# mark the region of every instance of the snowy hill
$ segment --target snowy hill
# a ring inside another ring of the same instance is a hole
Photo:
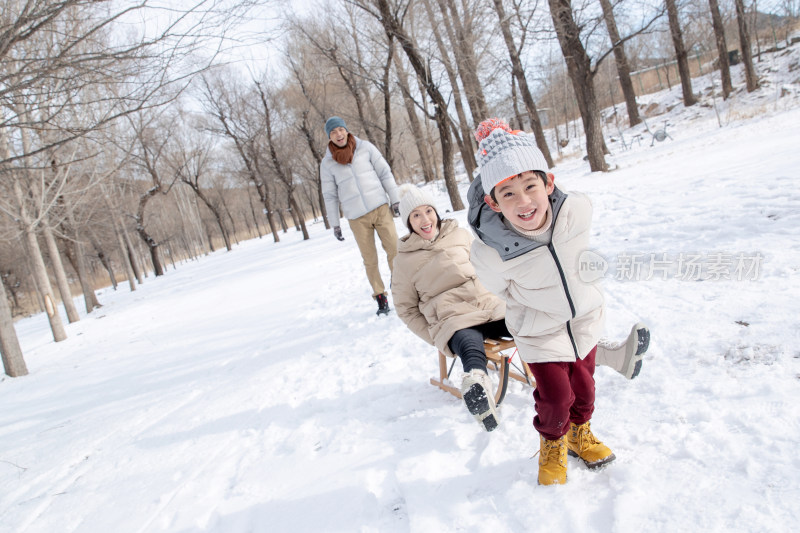
[[[706,106],[674,106],[678,89],[641,99],[672,110],[648,121],[652,128],[667,119],[670,138],[652,145],[642,127],[623,133],[630,150],[613,144],[615,172],[592,175],[580,157],[564,159],[554,170],[561,189],[588,192],[594,203],[593,249],[606,260],[607,336],[621,339],[636,319],[649,324],[653,339],[640,376],[631,382],[604,367],[597,370],[597,402],[592,429],[617,453],[617,462],[593,473],[570,457],[568,485],[544,488],[536,485],[538,438],[531,424],[534,411],[530,390],[513,382],[501,408],[502,426],[491,434],[483,433],[458,400],[427,383],[437,370],[435,350],[409,332],[395,314],[377,318],[356,245],[347,228],[342,244],[317,223],[306,242],[292,229],[279,244],[257,239],[149,279],[134,292],[106,289],[97,295],[105,307],[68,326],[68,340],[55,344],[42,315],[16,324],[31,375],[0,382],[0,532],[208,532],[649,531],[784,531],[800,524],[800,326],[800,125],[799,45],[758,65],[766,85],[755,94],[738,93],[715,110],[702,80],[694,82]],[[431,188],[443,213],[449,204],[442,189]],[[465,212],[448,214],[465,225]],[[644,133],[643,143],[630,143],[636,133]]]

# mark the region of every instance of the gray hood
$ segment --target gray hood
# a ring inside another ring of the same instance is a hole
[[[467,220],[476,235],[482,242],[496,250],[504,262],[519,256],[544,244],[523,237],[516,233],[505,225],[502,214],[493,211],[484,201],[485,193],[483,189],[480,177],[478,175],[470,185],[467,196],[469,204]],[[553,213],[553,224],[554,226],[561,207],[567,195],[555,186],[553,193],[549,196]]]

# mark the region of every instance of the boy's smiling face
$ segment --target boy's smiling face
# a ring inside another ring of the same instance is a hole
[[[548,174],[548,184],[545,186],[543,179],[532,171],[525,171],[519,175],[501,182],[494,188],[496,203],[488,193],[484,199],[492,210],[503,214],[513,225],[522,230],[533,231],[540,229],[546,221],[550,193],[554,191],[553,174]]]

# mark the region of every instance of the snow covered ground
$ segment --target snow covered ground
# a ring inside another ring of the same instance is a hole
[[[592,427],[619,457],[611,466],[593,473],[570,457],[568,485],[542,488],[536,484],[538,438],[530,423],[534,413],[531,391],[513,382],[501,408],[501,428],[484,434],[459,401],[427,383],[437,370],[435,350],[411,334],[396,316],[377,317],[352,233],[341,244],[318,223],[305,243],[293,229],[276,245],[268,238],[250,241],[148,279],[135,292],[100,290],[101,309],[68,326],[68,340],[55,344],[42,315],[16,324],[31,375],[0,382],[0,532],[208,532],[649,531],[784,531],[800,525],[800,191],[800,46],[789,54],[768,57],[758,68],[770,83],[753,95],[740,92],[717,107],[676,108],[647,122],[654,128],[668,118],[671,138],[650,147],[650,135],[628,150],[612,142],[617,171],[593,175],[579,158],[564,159],[554,170],[561,189],[589,192],[595,205],[593,247],[607,265],[608,336],[622,338],[636,319],[651,326],[652,342],[640,376],[631,382],[604,367],[597,370],[598,398]],[[668,106],[679,100],[679,88],[643,99]],[[443,190],[434,188],[442,213],[449,204]],[[644,128],[623,131],[627,143]],[[695,91],[701,94],[710,82],[696,80]],[[449,214],[465,224],[464,212]]]

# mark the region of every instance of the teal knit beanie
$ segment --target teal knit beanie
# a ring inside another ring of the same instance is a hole
[[[326,135],[330,138],[330,134],[335,128],[342,127],[347,129],[346,125],[343,119],[337,116],[333,116],[328,119],[325,124]]]

